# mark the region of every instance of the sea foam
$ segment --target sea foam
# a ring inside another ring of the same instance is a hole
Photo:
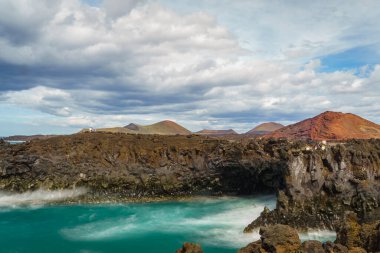
[[[115,240],[128,240],[134,237],[160,233],[176,235],[181,234],[186,236],[187,240],[199,242],[203,245],[207,245],[228,248],[239,248],[244,246],[253,241],[259,240],[260,236],[257,230],[252,233],[243,233],[243,228],[259,216],[265,206],[272,210],[275,206],[276,201],[274,196],[263,196],[265,197],[247,198],[200,198],[193,201],[186,201],[174,203],[168,203],[120,205],[113,208],[120,211],[111,218],[104,219],[101,217],[90,218],[97,212],[93,211],[89,211],[82,223],[72,227],[63,228],[60,232],[63,237],[69,240],[76,241],[92,241]],[[301,240],[312,239],[324,241],[329,240],[334,240],[335,236],[335,232],[320,230],[322,231],[311,231],[305,234],[300,234]]]
[[[77,197],[86,193],[88,191],[84,188],[74,188],[76,189],[54,190],[45,190],[41,189],[34,191],[30,191],[22,193],[18,193],[0,192],[0,207],[8,207],[29,206],[42,205],[46,203],[51,202],[63,200]]]

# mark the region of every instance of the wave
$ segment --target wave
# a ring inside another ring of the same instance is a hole
[[[252,242],[260,239],[258,231],[246,234],[242,232],[246,225],[259,216],[265,206],[272,210],[275,206],[276,201],[274,196],[269,197],[243,198],[201,198],[196,200],[175,202],[147,204],[130,204],[114,206],[109,210],[109,206],[98,209],[88,210],[85,216],[80,219],[84,222],[73,227],[67,227],[60,230],[60,234],[67,239],[74,241],[96,241],[120,239],[124,239],[159,234],[183,235],[189,241],[195,241],[205,245],[227,248],[240,248]],[[321,230],[315,230],[300,235],[301,240],[313,239],[322,241],[335,240],[335,233],[331,231]],[[112,212],[112,218],[103,214],[107,210]]]
[[[198,241],[203,244],[233,248],[237,248],[245,245],[260,238],[258,232],[258,231],[248,234],[243,233],[244,227],[258,217],[263,210],[264,206],[267,206],[270,210],[275,207],[275,198],[262,198],[248,201],[227,202],[222,210],[201,217],[184,219],[180,223],[181,226],[193,227],[193,232],[196,236]]]
[[[327,241],[334,241],[336,237],[336,233],[335,231],[325,230],[309,230],[308,232],[299,234],[300,236],[301,241],[310,240],[316,240],[324,242]]]
[[[71,228],[65,228],[60,231],[61,235],[70,240],[79,241],[93,241],[111,239],[116,239],[135,229],[137,225],[133,223],[135,219],[134,214],[130,217],[126,218],[112,219],[101,221],[94,222],[78,226]]]
[[[46,203],[51,202],[73,198],[79,197],[88,191],[84,188],[74,188],[76,189],[54,190],[45,190],[41,189],[34,191],[30,191],[22,193],[18,193],[0,192],[0,207],[7,207],[30,206],[35,206],[42,205]]]
[[[275,207],[275,198],[273,197],[251,199],[224,197],[222,198],[200,198],[196,200],[178,202],[177,204],[169,203],[164,204],[122,205],[117,207],[125,211],[119,211],[116,216],[111,219],[101,220],[94,220],[88,219],[86,223],[78,225],[74,227],[65,228],[60,231],[61,235],[67,239],[75,241],[90,241],[109,240],[132,237],[156,233],[173,234],[183,234],[191,240],[207,245],[221,246],[229,248],[236,248],[241,247],[255,240],[260,239],[258,233],[244,234],[242,229],[260,214],[266,205],[271,209]],[[93,215],[92,211],[87,214],[88,218]]]

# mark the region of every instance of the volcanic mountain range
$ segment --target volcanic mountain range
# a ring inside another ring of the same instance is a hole
[[[296,139],[317,140],[334,140],[357,139],[363,139],[380,138],[380,125],[353,114],[349,113],[327,111],[312,118],[306,119],[297,123],[286,126],[273,122],[262,123],[244,134],[237,134],[233,129],[223,130],[210,130],[206,129],[193,133],[179,124],[169,120],[162,121],[151,125],[141,125],[132,123],[123,127],[119,127],[94,129],[90,128],[81,130],[81,132],[91,132],[93,131],[115,133],[136,134],[180,135],[188,135],[193,134],[214,137],[245,138],[245,136],[249,137],[276,138]],[[48,138],[53,137],[48,135],[38,135],[34,136],[13,136],[2,138],[6,140],[27,140]]]
[[[312,118],[307,119],[291,125],[286,126],[273,122],[264,123],[257,126],[243,135],[256,136],[260,136],[264,138],[277,138],[298,139],[321,140],[363,139],[380,138],[380,125],[367,120],[351,113],[345,113],[327,111]],[[189,130],[172,121],[166,120],[154,124],[145,126],[132,123],[124,127],[106,128],[96,130],[102,132],[124,133],[135,134],[148,134],[171,135],[186,135],[193,134]],[[223,130],[209,130],[205,129],[194,133],[194,134],[206,136],[239,136],[233,129]]]

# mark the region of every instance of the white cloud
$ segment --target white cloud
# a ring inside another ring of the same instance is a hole
[[[29,108],[40,110],[44,112],[50,113],[54,115],[63,116],[71,116],[71,110],[69,106],[71,101],[71,97],[69,93],[63,90],[59,89],[55,89],[39,86],[28,90],[16,91],[11,91],[4,94],[3,97],[8,103],[19,105]]]
[[[0,14],[6,14],[7,20],[0,17],[0,63],[11,66],[23,66],[30,69],[27,76],[15,77],[2,90],[1,100],[6,103],[34,109],[64,118],[55,117],[51,124],[72,127],[124,125],[131,121],[148,124],[164,119],[175,119],[195,131],[199,127],[236,127],[240,130],[248,130],[263,119],[284,121],[295,120],[326,110],[349,110],[379,121],[380,65],[360,70],[346,70],[323,72],[323,63],[315,57],[359,45],[361,35],[365,35],[364,43],[377,41],[377,37],[354,29],[362,20],[356,12],[347,22],[348,14],[352,13],[351,7],[338,8],[314,4],[309,8],[302,6],[293,9],[286,5],[275,6],[269,11],[267,3],[258,1],[253,4],[242,0],[242,6],[251,6],[257,23],[252,23],[251,38],[256,40],[251,52],[242,48],[241,38],[220,23],[218,18],[204,11],[181,14],[157,3],[133,1],[106,1],[98,7],[86,5],[78,0],[43,2],[34,5],[28,0],[8,0],[0,2]],[[379,26],[373,27],[374,12],[370,11],[366,31],[374,32]],[[4,13],[4,8],[15,8],[13,13]],[[260,49],[270,50],[270,54],[259,54]],[[8,31],[17,31],[18,40]],[[306,63],[294,59],[312,59]],[[322,17],[326,17],[321,23],[315,22]],[[364,7],[358,7],[358,13],[362,13]],[[302,12],[311,8],[316,8],[309,12]],[[242,15],[248,15],[244,9]],[[6,74],[0,70],[0,76]],[[361,71],[359,76],[354,73]]]
[[[145,0],[104,0],[102,3],[102,7],[104,7],[106,14],[112,18],[117,18],[121,16],[127,15],[132,9],[136,7],[136,5],[140,4],[145,2]]]

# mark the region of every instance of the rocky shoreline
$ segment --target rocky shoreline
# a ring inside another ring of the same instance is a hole
[[[260,240],[251,243],[237,251],[237,253],[356,253],[379,252],[380,248],[380,221],[373,222],[371,223],[359,224],[355,214],[351,212],[346,214],[344,221],[341,226],[340,230],[337,231],[337,240],[334,242],[324,242],[324,243],[314,240],[305,241],[301,243],[297,230],[287,225],[278,224],[259,228]],[[177,250],[176,253],[203,253],[201,246],[200,244],[186,242],[182,248]]]
[[[40,189],[68,189],[83,187],[89,190],[81,201],[95,201],[170,198],[204,195],[240,195],[267,192],[277,193],[277,207],[271,211],[265,209],[260,217],[246,227],[245,233],[263,226],[279,224],[289,225],[299,230],[311,228],[325,228],[337,230],[341,228],[347,211],[353,212],[357,216],[358,224],[379,221],[380,187],[380,140],[350,140],[342,142],[316,142],[267,139],[235,139],[211,138],[193,135],[181,136],[134,135],[102,133],[81,133],[76,135],[55,137],[44,140],[33,140],[24,144],[12,145],[0,142],[0,189],[12,192],[22,192]]]

